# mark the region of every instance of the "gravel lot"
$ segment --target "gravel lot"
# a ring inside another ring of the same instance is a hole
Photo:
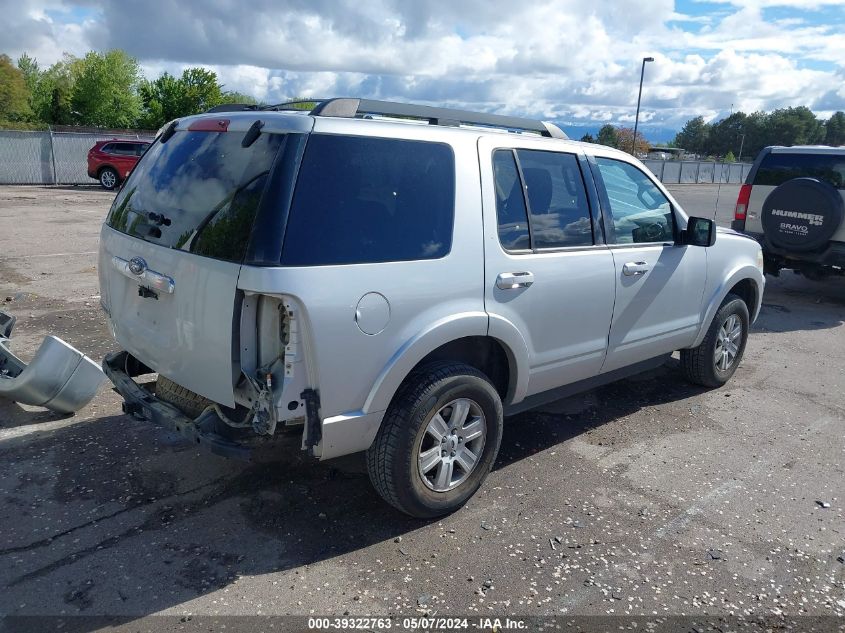
[[[365,614],[512,615],[845,614],[845,488],[843,422],[845,418],[845,279],[812,282],[786,271],[779,279],[768,278],[763,311],[753,330],[742,366],[726,388],[710,391],[686,385],[673,365],[507,420],[500,458],[483,489],[464,509],[438,522],[407,519],[385,506],[371,489],[359,456],[321,465],[290,451],[275,463],[247,466],[202,453],[173,434],[122,415],[116,395],[105,387],[89,407],[70,418],[0,400],[0,614],[170,615],[269,614]],[[99,226],[113,195],[94,188],[0,187],[0,306],[19,317],[14,349],[30,356],[46,333],[56,334],[98,360],[114,346],[99,308],[95,263]],[[717,187],[684,185],[671,188],[689,213],[713,217]],[[722,225],[729,222],[738,187],[722,186],[717,218]]]

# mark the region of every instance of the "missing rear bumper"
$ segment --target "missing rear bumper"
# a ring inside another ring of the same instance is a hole
[[[195,419],[190,419],[175,407],[160,400],[133,380],[134,377],[150,371],[126,351],[121,351],[107,355],[103,362],[103,370],[118,392],[124,398],[123,411],[137,419],[149,421],[179,433],[183,436],[215,454],[243,461],[255,461],[257,447],[227,438],[215,431],[226,426],[213,410],[208,409]]]

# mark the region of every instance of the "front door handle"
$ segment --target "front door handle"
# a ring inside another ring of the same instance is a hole
[[[649,269],[648,263],[640,261],[641,262],[628,262],[623,265],[623,274],[627,276],[637,276],[644,275]]]
[[[527,272],[520,272],[500,273],[497,277],[496,284],[499,289],[507,290],[530,287],[534,282],[534,278],[533,273],[525,271]]]

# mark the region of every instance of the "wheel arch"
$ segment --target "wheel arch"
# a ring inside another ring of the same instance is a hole
[[[368,396],[363,408],[364,412],[383,411],[388,407],[399,387],[418,368],[430,362],[448,360],[465,363],[481,371],[488,376],[504,402],[511,402],[517,396],[522,399],[527,381],[527,348],[520,349],[508,341],[488,334],[488,315],[484,313],[475,313],[456,319],[452,319],[437,324],[408,343],[394,355],[379,376]],[[524,341],[517,331],[517,335],[524,346]]]
[[[756,266],[744,265],[734,270],[719,284],[713,290],[706,301],[700,324],[700,328],[694,343],[689,347],[697,347],[705,337],[711,321],[727,295],[732,293],[741,297],[745,302],[749,312],[750,322],[754,322],[760,311],[764,286],[764,281],[762,273]]]
[[[117,167],[109,163],[105,163],[98,166],[96,172],[98,180],[104,170],[109,169],[115,172],[119,180],[120,177],[120,173]]]

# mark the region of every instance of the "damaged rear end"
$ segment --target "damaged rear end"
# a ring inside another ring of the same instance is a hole
[[[136,417],[167,425],[214,451],[231,457],[250,458],[258,447],[282,435],[286,426],[301,429],[303,449],[319,443],[318,397],[308,370],[307,346],[302,331],[303,307],[282,289],[259,293],[240,283],[244,270],[279,263],[287,203],[292,195],[298,165],[313,122],[310,117],[295,114],[266,116],[257,111],[183,118],[167,127],[147,152],[117,196],[101,233],[99,269],[102,303],[121,351],[107,356],[102,367],[125,401],[123,410]]]

